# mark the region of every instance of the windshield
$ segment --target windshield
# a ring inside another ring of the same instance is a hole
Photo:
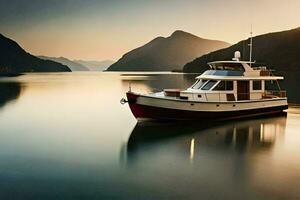
[[[240,63],[215,63],[214,66],[215,69],[218,70],[222,70],[237,71],[244,71],[244,68],[242,64]]]
[[[208,80],[203,80],[201,79],[197,81],[192,87],[192,89],[200,89],[207,81]]]
[[[218,82],[214,80],[210,80],[208,81],[207,81],[205,85],[200,89],[204,90],[209,90]]]

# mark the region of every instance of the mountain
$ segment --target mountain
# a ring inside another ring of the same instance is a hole
[[[166,38],[162,37],[158,37],[146,44],[123,55],[122,58],[108,68],[107,71],[164,71],[181,70],[183,65],[188,62],[202,55],[215,50],[227,47],[230,45],[225,42],[213,40],[204,39],[183,31],[175,31],[172,35]]]
[[[266,34],[257,36],[253,38],[253,59],[256,63],[260,63],[272,68],[278,71],[300,71],[300,28],[290,30]],[[184,72],[202,72],[208,69],[207,63],[212,61],[221,60],[231,60],[236,50],[242,52],[243,60],[249,60],[249,39],[240,42],[227,48],[216,51],[205,55],[200,57],[189,63],[184,66]]]
[[[91,71],[102,71],[106,70],[109,66],[113,64],[115,61],[110,60],[96,61],[77,60],[75,60],[73,61],[81,64],[88,68]]]
[[[89,69],[83,65],[79,63],[75,62],[63,57],[53,57],[41,56],[37,56],[40,58],[44,60],[51,60],[62,64],[67,66],[73,71],[89,71]]]
[[[32,55],[28,53],[24,50],[14,41],[0,34],[0,73],[10,73],[33,72],[67,72],[72,71],[68,67],[59,63],[51,61],[43,60]]]

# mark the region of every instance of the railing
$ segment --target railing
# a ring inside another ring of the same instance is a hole
[[[271,90],[267,90],[269,91],[265,91],[263,95],[263,97],[272,98],[280,97],[284,98],[282,97],[287,97],[286,92],[285,90],[275,90],[277,91]]]
[[[266,66],[260,66],[258,67],[252,67],[253,70],[268,70]]]
[[[246,100],[263,99],[268,99],[279,98],[283,98],[287,97],[286,92],[285,90],[266,90],[268,91],[260,92],[242,93],[237,93],[237,100]],[[256,97],[254,96],[257,95]]]
[[[255,70],[260,70],[260,76],[273,76],[273,72],[274,70],[266,68],[268,67],[263,66],[259,67],[251,67]]]

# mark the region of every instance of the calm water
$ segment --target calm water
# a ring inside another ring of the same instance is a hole
[[[119,101],[127,90],[130,81],[134,91],[148,92],[166,88],[185,87],[193,83],[195,75],[146,74],[88,73],[68,73],[66,74],[38,74],[0,79],[0,199],[150,199],[300,199],[300,108],[293,107],[284,115],[218,123],[180,123],[136,122],[127,105],[121,105]],[[290,86],[289,94],[293,103],[298,102],[297,87]],[[289,83],[297,83],[296,75],[294,79],[289,79],[286,88]]]

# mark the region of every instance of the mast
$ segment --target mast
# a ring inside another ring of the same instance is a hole
[[[253,46],[252,33],[253,35],[252,28],[252,23],[251,25],[250,40],[250,45],[249,43],[250,51],[250,57],[249,55],[250,63],[250,68],[252,65],[252,54]]]

